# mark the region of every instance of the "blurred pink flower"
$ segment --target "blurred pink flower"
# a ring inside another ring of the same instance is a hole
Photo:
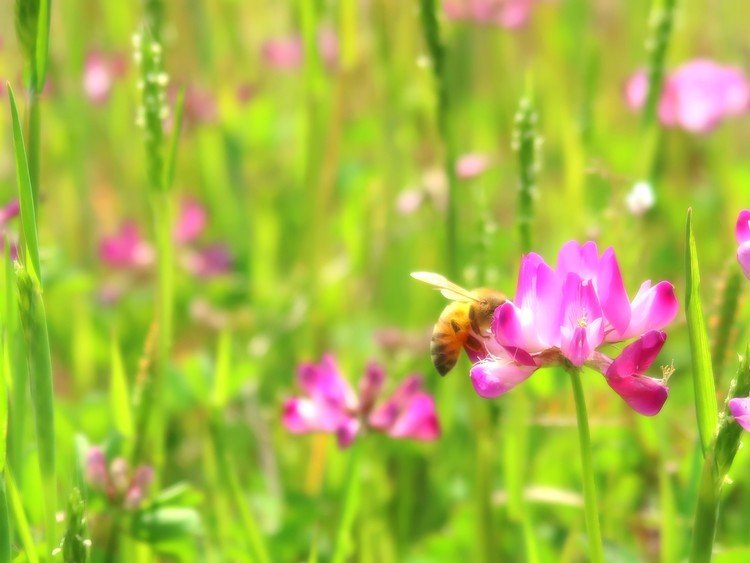
[[[175,241],[182,244],[191,242],[200,236],[205,229],[207,222],[207,213],[205,208],[195,199],[187,198],[182,201],[180,214],[173,234]]]
[[[92,51],[86,57],[84,65],[84,70],[83,85],[85,94],[92,103],[97,104],[103,104],[108,99],[115,80],[123,75],[125,70],[124,58],[117,56],[108,56],[96,51]]]
[[[302,39],[298,36],[280,37],[267,40],[262,47],[262,54],[267,64],[272,67],[282,70],[293,70],[297,69],[301,66],[303,58],[303,48]]]
[[[406,378],[390,397],[379,406],[375,406],[385,378],[381,367],[373,363],[368,366],[360,384],[359,397],[339,371],[332,355],[324,355],[319,364],[306,363],[299,366],[298,383],[306,396],[288,399],[284,406],[283,423],[290,432],[301,433],[317,431],[335,433],[341,448],[349,446],[364,428],[384,433],[395,438],[408,438],[427,441],[436,440],[441,433],[433,398],[423,391],[421,378],[417,375]]]
[[[448,19],[459,21],[470,21],[480,24],[496,25],[511,29],[520,27],[528,20],[534,0],[445,0],[444,5],[444,11]]]
[[[487,344],[487,357],[478,361],[471,370],[471,378],[478,393],[485,397],[494,397],[507,391],[528,377],[535,369],[548,365],[589,366],[603,373],[611,386],[633,408],[641,414],[652,415],[659,411],[667,397],[666,384],[643,376],[661,348],[667,336],[659,330],[672,321],[678,312],[678,305],[672,284],[661,282],[652,287],[650,281],[645,282],[634,299],[629,301],[614,252],[610,247],[600,257],[595,243],[589,242],[583,245],[571,240],[560,250],[556,269],[550,268],[538,254],[530,253],[522,258],[516,296],[496,309],[491,328],[495,341]],[[634,337],[639,338],[613,360],[598,350],[604,343],[621,342]]]
[[[742,210],[739,214],[736,223],[735,234],[738,245],[737,254],[737,259],[745,276],[750,280],[750,210]]]
[[[730,412],[732,416],[743,429],[750,431],[750,397],[745,398],[734,398],[730,400],[728,404]]]
[[[396,203],[396,209],[399,214],[404,215],[410,215],[416,212],[421,205],[424,199],[424,195],[419,189],[410,188],[403,191],[397,196]]]
[[[232,256],[228,248],[224,244],[216,243],[194,251],[189,251],[184,255],[183,264],[188,271],[199,278],[207,278],[214,277],[228,273],[231,269],[232,265]]]
[[[94,446],[88,449],[86,463],[86,479],[92,488],[103,493],[111,504],[121,506],[127,510],[135,510],[145,499],[150,485],[153,479],[154,471],[150,466],[142,465],[131,472],[127,461],[120,457],[114,459],[108,466],[106,458],[102,449]]]
[[[729,66],[724,66],[707,59],[695,59],[684,64],[676,69],[666,77],[658,105],[658,115],[662,124],[669,127],[679,127],[694,133],[707,133],[722,122],[725,118],[745,114],[750,107],[750,84],[741,69]],[[647,98],[648,80],[645,71],[638,71],[628,81],[625,88],[625,97],[628,104],[632,109],[640,109],[645,103]]]
[[[130,269],[147,267],[153,263],[156,254],[150,244],[141,238],[138,227],[134,222],[128,221],[121,226],[118,233],[102,239],[99,248],[100,259],[108,265],[117,268]]]
[[[470,153],[461,156],[457,159],[456,166],[456,174],[461,179],[470,179],[480,175],[486,170],[489,165],[489,160],[487,156],[483,154],[474,153]]]

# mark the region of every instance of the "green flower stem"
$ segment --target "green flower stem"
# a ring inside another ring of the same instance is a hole
[[[604,563],[604,557],[598,511],[595,479],[593,469],[591,446],[587,412],[580,376],[580,368],[571,368],[567,370],[570,376],[574,395],[580,446],[585,508],[585,516],[588,534],[590,560],[594,563]]]
[[[698,494],[698,498],[692,531],[692,542],[689,562],[694,563],[709,563],[711,559],[720,498],[721,481],[712,451],[705,460],[701,477]]]
[[[351,550],[351,534],[354,521],[357,515],[361,490],[360,483],[360,463],[362,444],[357,442],[352,447],[349,453],[349,462],[344,489],[344,495],[342,512],[337,532],[334,553],[332,559],[332,563],[343,563]]]

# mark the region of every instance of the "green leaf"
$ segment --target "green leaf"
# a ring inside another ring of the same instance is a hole
[[[41,274],[37,234],[37,227],[32,188],[20,119],[13,91],[9,83],[7,83],[8,94],[11,112],[17,176],[17,181],[22,223],[22,229],[25,245],[31,264],[32,275],[41,281]]]
[[[136,539],[152,544],[172,541],[185,537],[192,537],[201,533],[201,523],[199,514],[195,509],[182,507],[170,507],[151,507],[140,510],[133,515],[131,526],[131,532]]]
[[[688,209],[686,232],[686,291],[685,306],[689,335],[692,363],[692,368],[697,420],[704,457],[710,446],[716,430],[718,413],[711,356],[705,320],[703,314],[700,293],[700,276],[696,244],[692,227],[692,209]]]

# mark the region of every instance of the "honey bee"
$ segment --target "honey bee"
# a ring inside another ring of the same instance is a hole
[[[452,302],[445,307],[433,329],[430,348],[431,358],[436,369],[440,375],[446,375],[457,363],[462,346],[468,354],[479,354],[485,351],[481,339],[489,338],[490,326],[495,309],[506,301],[506,297],[496,290],[485,288],[467,290],[451,282],[442,275],[428,272],[414,272],[411,276],[440,290],[441,294]]]

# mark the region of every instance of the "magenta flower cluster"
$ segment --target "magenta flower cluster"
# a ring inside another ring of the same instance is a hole
[[[91,487],[103,493],[109,502],[129,510],[137,509],[145,498],[154,475],[153,468],[142,464],[132,472],[126,460],[120,457],[116,458],[109,464],[103,451],[97,447],[91,447],[88,452],[86,463],[86,478]]]
[[[209,278],[224,274],[231,270],[232,258],[229,250],[224,244],[216,243],[199,247],[197,242],[206,229],[208,221],[208,213],[200,203],[193,199],[185,199],[182,204],[180,214],[173,233],[173,237],[180,251],[179,258],[180,264],[189,272],[199,278]],[[102,239],[99,249],[100,256],[103,262],[114,268],[128,270],[135,270],[151,267],[156,257],[153,247],[142,236],[136,223],[128,221],[123,224],[118,233]]]
[[[532,253],[523,257],[515,297],[496,309],[487,346],[487,356],[475,363],[471,370],[471,378],[477,394],[489,398],[499,396],[523,381],[540,368],[552,365],[561,365],[570,368],[590,367],[602,373],[611,388],[621,396],[631,408],[644,415],[654,415],[660,411],[669,394],[665,380],[645,376],[646,372],[658,355],[666,339],[666,334],[661,330],[674,319],[678,310],[678,303],[671,283],[664,281],[652,285],[650,281],[644,282],[632,301],[628,298],[614,250],[609,248],[599,255],[595,242],[580,243],[572,241],[563,246],[559,253],[556,268],[551,267],[539,255]],[[615,359],[601,351],[602,346],[632,340]]]
[[[738,245],[737,254],[737,260],[745,276],[750,280],[750,210],[745,209],[740,212],[737,218],[735,230],[736,241]],[[750,397],[743,398],[734,398],[729,401],[728,405],[731,414],[740,425],[746,430],[750,431]]]
[[[528,19],[535,0],[446,0],[443,4],[446,17],[452,20],[463,21],[469,21],[484,25],[494,25],[510,29],[518,28],[524,25]]]
[[[408,438],[425,441],[436,440],[440,435],[440,427],[433,398],[423,390],[421,377],[414,375],[406,378],[388,399],[378,404],[378,400],[385,378],[384,370],[378,364],[370,363],[367,367],[357,394],[340,372],[333,356],[324,354],[319,364],[303,363],[298,368],[298,383],[305,396],[288,399],[284,404],[283,423],[289,431],[294,433],[323,432],[335,434],[341,449],[348,446],[365,430],[380,432],[395,438]]]

